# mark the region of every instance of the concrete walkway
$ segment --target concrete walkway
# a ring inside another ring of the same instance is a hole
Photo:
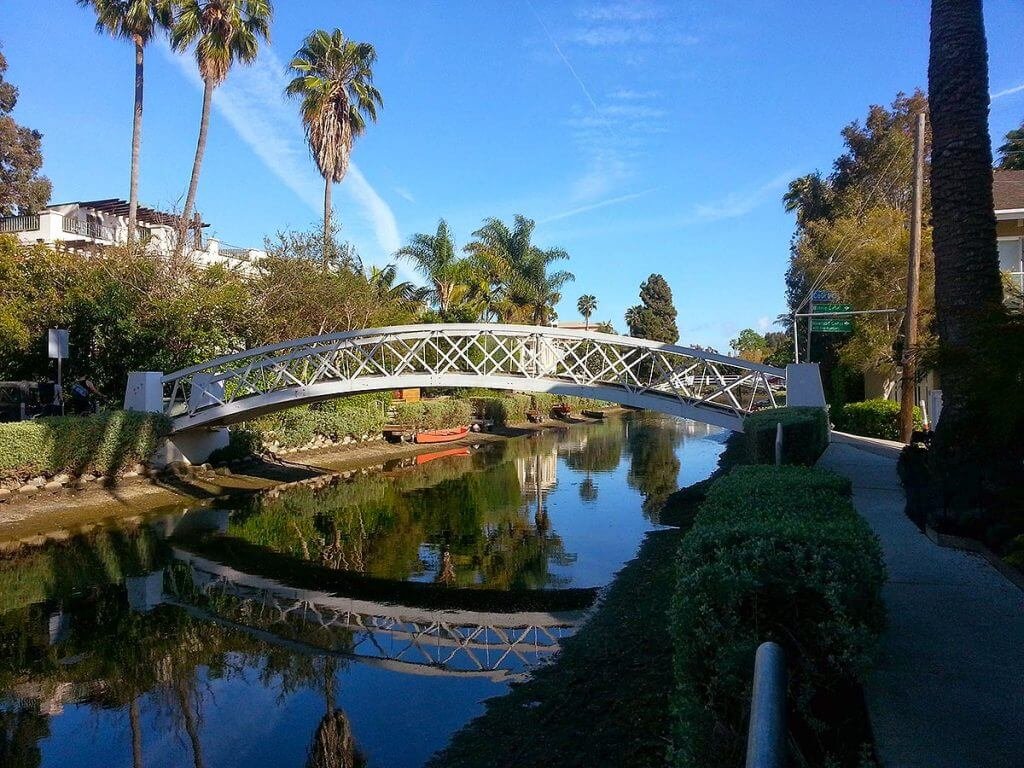
[[[832,443],[818,464],[852,479],[855,505],[881,539],[889,580],[884,592],[889,621],[879,665],[866,682],[865,691],[877,747],[884,768],[1021,768],[1024,764],[1024,593],[977,555],[939,547],[917,530],[903,512],[905,499],[896,471],[896,459],[845,443]]]

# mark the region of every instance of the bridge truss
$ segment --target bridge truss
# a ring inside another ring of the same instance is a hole
[[[288,407],[352,393],[413,387],[474,387],[583,396],[690,418],[731,429],[741,429],[742,418],[750,412],[783,404],[786,382],[785,370],[705,351],[616,335],[543,327],[487,324],[440,324],[369,329],[294,340],[233,354],[163,376],[164,406],[176,432],[196,427],[222,425]]]

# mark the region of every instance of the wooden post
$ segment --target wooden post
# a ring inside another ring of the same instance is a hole
[[[925,129],[925,114],[920,112],[917,117],[914,152],[914,183],[910,233],[910,248],[908,268],[906,308],[904,319],[904,340],[902,356],[901,405],[900,413],[899,432],[901,441],[909,443],[913,430],[913,411],[915,403],[916,373],[916,351],[918,335],[919,283],[921,243]]]

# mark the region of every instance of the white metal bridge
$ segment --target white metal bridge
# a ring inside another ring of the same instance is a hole
[[[629,337],[549,327],[487,324],[435,324],[368,329],[293,340],[232,354],[170,374],[137,374],[159,378],[160,394],[147,394],[147,410],[161,409],[172,418],[173,432],[225,425],[281,409],[353,393],[416,387],[473,387],[582,396],[662,412],[736,430],[741,429],[742,419],[749,412],[784,404],[788,371],[705,351]]]

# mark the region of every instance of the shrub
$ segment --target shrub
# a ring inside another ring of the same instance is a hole
[[[789,700],[806,723],[813,723],[813,705],[860,678],[871,664],[885,619],[881,591],[885,576],[878,541],[848,500],[849,484],[836,475],[813,468],[739,466],[713,483],[680,550],[679,575],[670,615],[675,642],[676,696],[672,706],[676,718],[675,759],[676,766],[734,765],[742,753],[744,724],[749,700],[754,652],[761,642],[774,639],[786,649],[789,672]]]
[[[0,424],[0,478],[21,478],[44,474],[98,472],[102,474],[114,474],[132,465],[149,461],[159,442],[169,431],[169,420],[161,414],[120,411],[111,411],[93,415],[50,417],[22,422]]]
[[[827,447],[829,440],[829,429],[827,412],[823,409],[811,407],[787,407],[762,411],[745,417],[743,424],[747,450],[747,458],[752,463],[774,464],[776,425],[781,423],[783,428],[783,463],[810,466],[814,464]]]
[[[326,401],[309,406],[298,406],[267,415],[246,423],[245,428],[259,436],[253,445],[257,451],[266,444],[277,442],[282,448],[299,448],[309,444],[317,436],[337,440],[347,436],[357,437],[380,432],[385,422],[385,410],[388,396],[381,393],[369,393]],[[251,436],[244,439],[252,441]]]
[[[899,440],[899,424],[900,404],[886,399],[875,399],[845,404],[837,413],[835,419],[837,429],[858,435],[893,440]],[[922,428],[923,422],[920,408],[915,406],[913,418],[914,427],[918,429]]]
[[[468,425],[473,421],[474,411],[473,405],[469,401],[451,398],[406,403],[395,403],[395,421],[400,424],[418,429],[445,429]]]

